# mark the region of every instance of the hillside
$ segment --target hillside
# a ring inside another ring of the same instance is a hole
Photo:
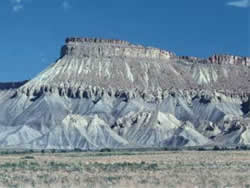
[[[230,55],[215,55],[205,59],[201,59],[194,57],[180,57],[171,52],[151,47],[146,47],[119,40],[112,40],[93,38],[68,38],[61,51],[59,59],[45,70],[28,82],[0,84],[0,147],[15,147],[39,149],[72,149],[76,148],[89,149],[132,147],[181,147],[185,146],[250,144],[250,57],[242,57]]]

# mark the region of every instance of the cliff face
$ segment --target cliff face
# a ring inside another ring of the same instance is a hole
[[[228,55],[215,55],[211,57],[209,57],[208,61],[212,63],[218,64],[222,64],[223,66],[223,64],[238,65],[243,65],[250,66],[250,58],[248,57],[244,57]]]
[[[204,59],[193,57],[178,57],[174,53],[160,49],[131,44],[127,41],[92,38],[68,38],[61,51],[61,56],[57,61],[31,80],[24,84],[2,85],[6,90],[0,91],[0,126],[2,133],[0,140],[0,147],[21,146],[27,148],[58,148],[71,149],[75,148],[90,149],[96,149],[104,147],[134,147],[155,146],[159,147],[172,146],[188,146],[212,144],[250,144],[250,130],[248,129],[250,121],[248,117],[249,111],[250,80],[249,57],[243,57],[227,55],[217,55]]]
[[[173,90],[182,92],[184,90],[191,92],[199,92],[201,90],[215,91],[231,95],[238,95],[242,96],[247,95],[250,91],[250,70],[245,67],[249,65],[249,58],[243,57],[225,55],[219,56],[213,56],[207,59],[201,59],[194,57],[179,57],[172,53],[167,51],[154,48],[149,48],[138,45],[131,44],[125,41],[117,40],[110,40],[94,38],[68,38],[61,51],[61,57],[58,61],[22,87],[20,91],[29,95],[35,95],[51,91],[59,93],[60,95],[79,96],[84,96],[86,91],[90,91],[94,88],[102,93],[106,91],[111,91],[108,93],[116,93],[116,90],[123,90],[131,96],[139,95],[137,93],[145,93],[145,95],[163,96],[159,98],[164,98],[169,91]]]
[[[68,55],[78,57],[80,58],[85,57],[112,57],[129,58],[133,58],[164,59],[168,59],[174,56],[174,54],[173,53],[155,48],[148,48],[138,45],[134,45],[129,43],[129,42],[118,40],[109,40],[94,38],[93,39],[89,38],[67,38],[66,41],[66,45],[62,47],[61,53],[61,57]]]
[[[169,51],[159,49],[150,47],[145,47],[141,45],[135,45],[130,43],[126,41],[118,40],[113,40],[97,38],[66,38],[66,43],[62,48],[61,53],[61,57],[68,55],[78,57],[80,58],[85,57],[110,57],[139,58],[154,59],[163,60],[176,59],[187,60],[192,62],[207,63],[220,64],[227,65],[225,64],[234,65],[243,65],[250,66],[250,57],[244,57],[229,55],[214,55],[206,59],[201,59],[196,57],[184,56],[178,57],[173,53]]]
[[[245,57],[229,55],[214,55],[206,59],[202,59],[195,57],[183,56],[179,57],[179,59],[184,60],[191,62],[195,62],[207,64],[211,64],[226,65],[241,65],[250,66],[250,57]]]

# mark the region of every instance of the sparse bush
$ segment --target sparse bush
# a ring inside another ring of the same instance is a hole
[[[166,147],[162,149],[165,151],[168,151],[170,149]]]
[[[218,151],[222,149],[220,147],[216,145],[216,146],[213,147],[214,152],[215,151]]]
[[[109,148],[103,148],[99,151],[102,152],[110,152],[113,151]]]
[[[157,170],[158,168],[158,164],[156,163],[151,163],[153,164],[149,164],[146,168],[146,170]]]
[[[199,146],[198,151],[206,151],[206,148],[202,147],[200,147]]]
[[[108,182],[112,183],[116,183],[120,181],[122,178],[122,176],[110,176],[103,178]]]
[[[13,169],[17,169],[32,170],[36,170],[41,166],[36,162],[29,162],[26,160],[22,160],[24,161],[15,162],[17,163],[13,162],[7,162],[3,164],[0,165],[0,168],[11,169],[9,168]]]
[[[248,149],[247,145],[241,145],[240,148],[242,150],[248,150]]]
[[[225,147],[215,146],[213,148],[214,151],[223,151],[230,150],[230,149],[224,146]]]
[[[76,148],[75,147],[74,152],[80,152],[83,151],[79,148]]]
[[[225,147],[221,147],[220,150],[226,151],[224,150],[229,150],[229,148]]]
[[[179,151],[183,149],[176,147],[172,147],[174,148],[169,148],[169,151]]]
[[[36,159],[32,156],[24,156],[23,159]]]
[[[144,170],[149,171],[153,170],[153,171],[158,169],[158,164],[156,163],[147,163],[143,161],[140,163],[132,163],[128,162],[118,163],[109,164],[101,163],[96,162],[85,166],[85,169],[89,170],[87,171],[98,170],[98,171],[100,170],[106,172],[115,172],[126,169],[131,171]]]
[[[63,170],[67,171],[68,172],[77,171],[81,171],[82,169],[82,168],[79,164],[69,163],[65,163],[53,161],[50,161],[48,164],[49,169],[56,171]]]

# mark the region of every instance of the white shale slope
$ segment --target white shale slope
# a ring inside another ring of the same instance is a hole
[[[69,38],[62,49],[61,56],[57,61],[36,77],[28,82],[12,83],[0,83],[0,148],[65,149],[86,149],[142,147],[173,147],[196,146],[220,144],[227,145],[250,144],[250,58],[226,55],[216,55],[206,59],[200,59],[192,57],[179,57],[170,52],[154,48],[148,48],[123,41],[85,38]]]

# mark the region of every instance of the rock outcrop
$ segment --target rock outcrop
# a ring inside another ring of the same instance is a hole
[[[227,55],[217,55],[204,59],[193,57],[178,57],[174,53],[160,49],[135,45],[125,41],[93,38],[68,38],[61,51],[61,57],[53,64],[30,81],[16,84],[0,84],[0,147],[49,148],[72,149],[76,148],[87,149],[97,149],[107,147],[177,147],[220,144],[229,145],[250,144],[249,119],[250,74],[249,63],[249,57],[243,57]]]
[[[110,40],[94,38],[68,38],[66,39],[66,43],[62,48],[61,53],[61,57],[68,55],[81,58],[84,57],[105,57],[110,58],[114,57],[125,58],[133,58],[164,59],[168,59],[176,55],[168,51],[162,50],[156,48],[142,47],[144,46],[130,44],[129,42],[118,40]]]
[[[190,62],[195,63],[195,62],[199,63],[210,64],[227,65],[241,65],[250,66],[250,57],[244,57],[231,55],[227,55],[223,54],[225,55],[214,55],[206,59],[196,58],[198,57],[183,56],[179,57],[180,60],[184,60]]]
[[[248,57],[244,57],[229,55],[215,55],[213,56],[208,58],[208,61],[212,63],[226,65],[224,64],[237,65],[243,65],[250,66],[250,58]]]

